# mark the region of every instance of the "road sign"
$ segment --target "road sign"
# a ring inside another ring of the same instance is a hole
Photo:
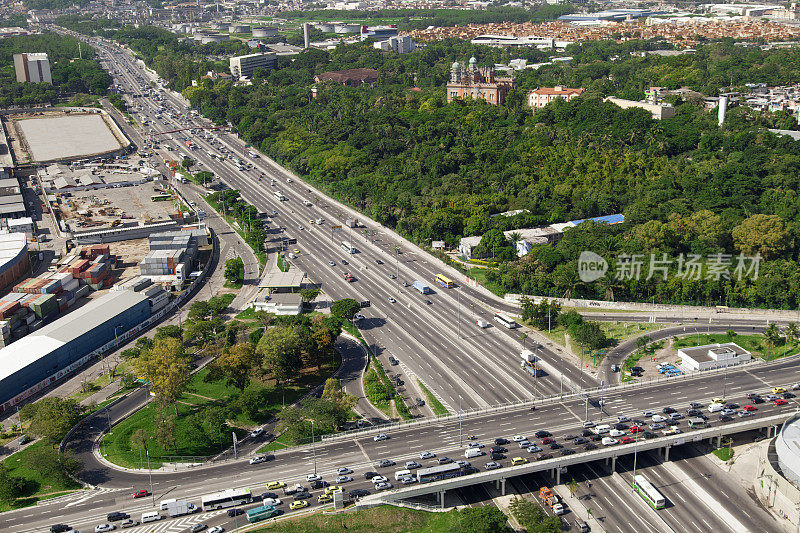
[[[338,226],[332,226],[331,229],[333,231],[340,231],[342,230],[342,226],[340,225],[336,225]]]

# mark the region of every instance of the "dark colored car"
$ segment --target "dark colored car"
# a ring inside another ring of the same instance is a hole
[[[554,442],[554,439],[550,437],[545,437],[541,439],[541,444],[550,444]]]
[[[227,516],[230,517],[235,517],[246,513],[245,512],[244,510],[239,508],[232,508],[234,509],[229,509],[227,512]]]
[[[784,399],[788,399],[795,398],[795,394],[794,394],[790,392],[787,392],[782,395]]]
[[[503,438],[496,438],[494,441],[495,445],[505,445],[509,443],[509,442],[507,439]]]
[[[671,407],[667,407],[663,408],[663,413],[666,414],[670,414],[677,411],[673,408]]]
[[[63,533],[71,530],[70,526],[69,526],[65,524],[55,524],[50,527],[50,529],[51,533]]]
[[[329,482],[322,480],[317,480],[311,483],[312,490],[313,489],[321,489],[326,487],[329,486]]]
[[[566,441],[569,441],[575,439],[577,436],[578,435],[568,434],[562,438]]]
[[[595,434],[590,437],[590,440],[593,442],[597,442],[602,440],[602,435],[599,435]]]
[[[269,498],[276,499],[280,499],[280,497],[278,494],[271,492],[266,492],[261,494],[261,500]]]
[[[656,438],[658,435],[655,433],[651,431],[645,431],[643,434],[643,435],[645,439],[649,439]]]
[[[720,415],[719,417],[719,421],[722,422],[727,422],[733,420],[729,415]]]
[[[536,438],[540,438],[550,437],[551,435],[551,433],[547,431],[543,430],[539,430],[541,431],[538,431],[534,434]]]
[[[581,434],[583,438],[584,437],[590,437],[596,433],[590,429],[584,429]]]
[[[364,473],[364,479],[369,480],[380,475],[376,472],[370,471]]]
[[[734,410],[739,408],[740,407],[737,403],[731,402],[726,404],[725,404],[724,408],[727,409],[732,409]]]
[[[370,491],[369,491],[365,489],[356,489],[354,490],[349,492],[349,496],[352,498],[365,496],[370,494]]]
[[[618,430],[622,431],[628,429],[629,427],[627,424],[623,423],[615,423],[613,427]]]
[[[750,399],[753,404],[760,404],[765,402],[765,401],[762,397],[758,396],[756,396]]]
[[[687,413],[688,416],[697,417],[703,414],[702,413],[700,410],[696,409],[689,409],[688,408]]]
[[[297,493],[293,496],[293,500],[297,501],[300,500],[310,499],[313,496],[308,492],[307,493],[306,491]]]
[[[588,442],[584,447],[584,449],[588,451],[592,450],[597,449],[597,445],[591,442]]]
[[[537,456],[537,460],[543,460],[552,459],[552,454],[548,453],[542,453]]]
[[[501,446],[494,446],[491,448],[491,452],[504,453],[508,451],[505,447]]]
[[[498,452],[492,452],[490,456],[491,460],[495,461],[505,459],[506,455],[502,453]]]
[[[562,448],[564,446],[556,442],[554,442],[549,445],[550,449],[555,450]]]
[[[573,439],[573,444],[578,445],[586,444],[589,441],[585,438],[581,437],[575,437],[577,438]]]
[[[560,451],[561,455],[564,456],[573,454],[577,453],[573,450],[568,448],[565,448]]]
[[[126,519],[130,517],[127,513],[115,511],[116,512],[108,513],[107,516],[107,520],[111,522],[116,521],[122,520]]]

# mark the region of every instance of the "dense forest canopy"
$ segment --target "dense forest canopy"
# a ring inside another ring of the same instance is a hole
[[[278,70],[257,73],[251,87],[207,80],[192,88],[190,75],[201,71],[196,60],[170,72],[165,56],[197,57],[197,47],[187,52],[167,47],[154,55],[139,51],[206,116],[219,123],[230,122],[247,141],[338,198],[423,245],[442,239],[455,246],[460,236],[484,235],[483,253],[507,246],[500,231],[623,212],[627,222],[612,226],[588,223],[567,231],[558,244],[536,246],[521,260],[508,253],[486,276],[490,284],[503,290],[544,295],[795,308],[800,302],[798,258],[800,158],[796,141],[767,132],[766,127],[797,125],[787,114],[763,115],[742,107],[730,109],[724,127],[717,126],[716,114],[697,103],[675,99],[676,117],[658,122],[641,109],[623,110],[599,98],[606,95],[637,95],[649,86],[688,87],[709,94],[757,80],[772,84],[791,83],[800,78],[800,49],[765,51],[724,41],[701,46],[694,55],[640,57],[635,51],[664,46],[664,42],[586,43],[572,48],[573,62],[518,73],[519,88],[511,92],[504,107],[468,100],[445,103],[444,88],[452,61],[477,56],[479,64],[488,65],[522,55],[534,60],[545,59],[544,52],[500,50],[447,39],[405,55],[380,53],[367,43],[340,46],[331,51],[308,50],[291,59],[280,57]],[[761,255],[760,271],[738,279],[645,276],[635,279],[606,277],[596,283],[582,283],[577,274],[577,260],[582,250],[591,250],[610,259],[633,255],[712,256]],[[381,74],[377,85],[352,88],[322,83],[315,99],[310,91],[315,73],[354,67],[377,68]],[[557,101],[534,113],[525,104],[525,92],[533,87],[560,83],[589,88],[585,95],[570,102]],[[527,211],[514,217],[490,216],[513,208]],[[153,42],[142,38],[136,46],[152,50]],[[141,29],[120,36],[133,43]]]
[[[401,30],[423,29],[429,26],[448,27],[459,25],[511,22],[515,23],[532,22],[539,22],[556,19],[560,16],[576,11],[576,7],[569,3],[552,5],[546,4],[529,9],[518,7],[490,6],[484,10],[444,9],[385,9],[365,11],[361,10],[319,10],[285,11],[280,13],[280,17],[290,20],[304,19],[325,20],[344,20],[399,19],[398,26]]]
[[[95,54],[92,48],[84,44],[79,54],[77,39],[50,33],[39,35],[19,36],[0,39],[0,103],[0,107],[11,107],[15,105],[31,105],[45,103],[56,103],[60,97],[77,93],[100,95],[106,94],[112,80],[109,74],[94,60]],[[15,53],[47,52],[51,67],[52,85],[48,83],[16,83],[13,57]]]

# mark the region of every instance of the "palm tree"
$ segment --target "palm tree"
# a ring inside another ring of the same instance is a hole
[[[789,322],[787,325],[784,333],[786,338],[787,344],[796,341],[800,335],[800,329],[797,324],[798,323],[793,322]]]
[[[775,323],[771,323],[765,330],[763,334],[770,348],[770,355],[771,357],[772,348],[780,336],[778,329]]]
[[[578,489],[578,485],[575,479],[571,478],[567,483],[569,489],[572,497],[574,497]]]
[[[605,301],[615,301],[614,290],[622,287],[621,283],[612,273],[606,273],[605,275],[597,280],[598,289],[598,293],[603,292]]]

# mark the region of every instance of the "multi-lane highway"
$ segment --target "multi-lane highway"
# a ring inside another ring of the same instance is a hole
[[[165,157],[180,159],[185,155],[194,159],[202,169],[208,170],[230,187],[240,190],[244,198],[265,214],[278,213],[270,219],[272,245],[277,248],[288,235],[299,242],[288,247],[300,251],[294,264],[309,273],[309,278],[334,298],[351,297],[371,300],[372,306],[364,312],[363,332],[378,355],[394,355],[410,374],[422,380],[452,412],[462,408],[482,407],[533,398],[533,378],[520,367],[521,338],[517,332],[500,327],[480,329],[474,322],[480,317],[492,323],[493,309],[486,306],[486,296],[479,290],[468,287],[436,288],[433,295],[424,296],[404,284],[421,278],[433,286],[433,278],[439,273],[455,276],[449,269],[421,250],[397,239],[393,233],[358,215],[365,227],[333,233],[332,226],[341,224],[344,217],[357,215],[302,183],[297,177],[263,157],[253,158],[239,139],[223,132],[199,134],[200,130],[162,133],[188,127],[210,125],[193,117],[187,118],[185,105],[168,92],[150,88],[140,69],[126,53],[114,53],[102,45],[99,50],[126,91],[135,94],[142,92],[157,94],[160,99],[146,98],[131,99],[133,113],[148,121]],[[573,384],[597,385],[593,378],[563,363],[557,353],[543,347],[541,355],[554,371],[537,382],[537,395],[553,393],[562,388],[559,372],[564,372],[567,389]],[[348,254],[342,249],[341,242],[351,240],[360,253]],[[349,284],[344,278],[344,271],[353,274],[358,281]],[[283,202],[274,195],[279,190],[287,198]],[[187,149],[186,139],[195,144],[197,149]],[[368,238],[363,235],[364,230],[378,232]],[[322,224],[311,223],[321,218],[326,221]],[[241,162],[250,166],[241,171]]]

